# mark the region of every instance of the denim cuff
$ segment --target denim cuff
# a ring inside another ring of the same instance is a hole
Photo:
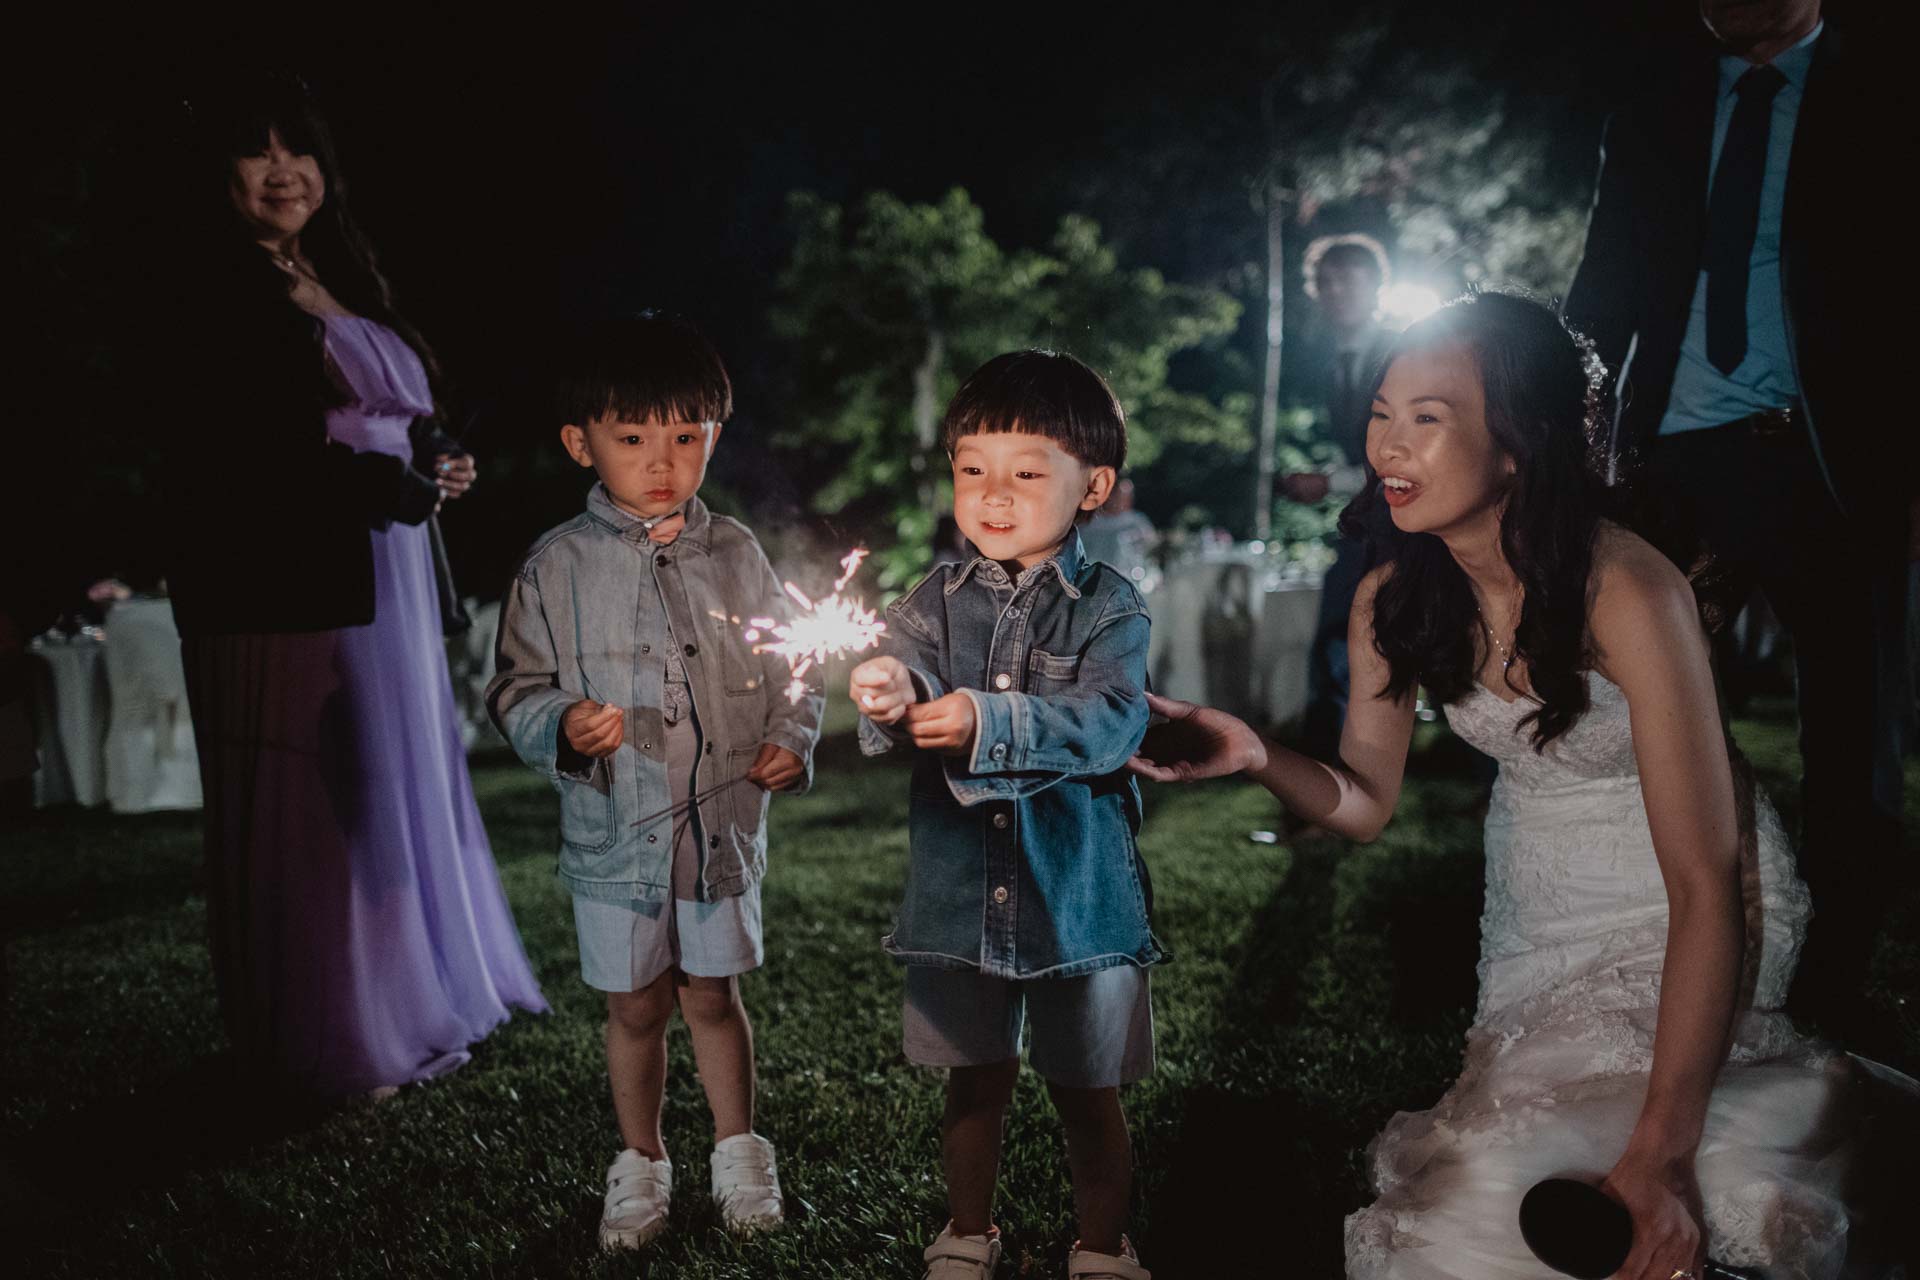
[[[968,763],[969,771],[977,776],[1011,771],[1017,768],[1016,715],[1014,701],[1023,695],[1012,693],[993,693],[965,688],[964,692],[974,706],[976,727],[973,747]]]
[[[873,756],[884,754],[895,746],[912,746],[912,739],[900,722],[882,725],[863,714],[858,721],[857,740],[863,755]],[[938,677],[912,666],[907,666],[908,672],[917,703],[931,702],[944,694],[943,686]]]

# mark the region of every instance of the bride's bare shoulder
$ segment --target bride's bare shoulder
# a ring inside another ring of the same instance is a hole
[[[1604,668],[1610,655],[1619,657],[1624,640],[1636,647],[1653,637],[1696,633],[1700,627],[1693,589],[1680,569],[1650,543],[1628,529],[1604,520],[1596,531],[1589,585],[1588,627],[1597,657]]]
[[[1691,588],[1682,572],[1662,553],[1638,534],[1609,520],[1601,520],[1595,531],[1588,593],[1595,606],[1607,596],[1633,596],[1649,592],[1664,596],[1678,591],[1691,599]]]

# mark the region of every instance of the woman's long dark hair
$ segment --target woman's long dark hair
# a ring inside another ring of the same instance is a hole
[[[1603,414],[1603,372],[1589,347],[1540,302],[1511,293],[1470,292],[1409,329],[1396,342],[1378,376],[1400,355],[1446,347],[1461,349],[1474,361],[1484,389],[1486,423],[1496,446],[1515,463],[1500,520],[1500,548],[1525,591],[1512,656],[1523,661],[1539,706],[1526,717],[1536,751],[1568,730],[1590,706],[1583,673],[1591,664],[1587,617],[1594,542],[1600,521],[1616,506],[1595,463]],[[1485,635],[1470,582],[1438,535],[1402,533],[1390,523],[1375,475],[1342,516],[1343,533],[1373,537],[1376,563],[1392,564],[1373,601],[1374,644],[1390,666],[1386,695],[1401,698],[1421,684],[1443,705],[1471,693],[1482,660]]]
[[[293,152],[314,157],[326,184],[324,199],[300,234],[300,246],[327,290],[348,310],[392,328],[419,356],[438,399],[441,369],[424,337],[398,312],[369,240],[351,213],[348,185],[340,167],[328,124],[303,82],[292,76],[273,75],[231,80],[218,91],[190,103],[192,169],[187,176],[195,195],[178,212],[183,258],[179,268],[193,277],[185,282],[195,310],[204,314],[232,307],[217,327],[231,331],[236,320],[265,342],[288,338],[297,328],[312,349],[314,380],[300,380],[323,408],[340,404],[345,392],[325,375],[324,328],[288,301],[295,283],[252,239],[230,202],[233,161],[265,151],[271,131]]]

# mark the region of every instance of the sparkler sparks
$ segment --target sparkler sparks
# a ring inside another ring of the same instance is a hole
[[[754,652],[771,651],[787,657],[791,677],[786,690],[790,702],[796,703],[808,692],[803,677],[814,665],[845,654],[862,652],[876,645],[887,626],[857,599],[849,599],[840,594],[853,577],[868,551],[859,547],[840,560],[842,572],[828,596],[816,602],[790,580],[782,585],[786,593],[801,610],[787,623],[767,617],[748,618],[745,639],[755,643]]]

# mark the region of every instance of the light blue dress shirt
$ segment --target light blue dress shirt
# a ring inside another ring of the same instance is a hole
[[[1786,80],[1773,98],[1747,298],[1747,349],[1744,360],[1727,376],[1706,358],[1707,272],[1700,270],[1668,404],[1658,432],[1668,435],[1715,426],[1791,403],[1800,395],[1788,341],[1780,258],[1782,217],[1791,148],[1815,44],[1825,27],[1823,22],[1770,63]],[[1738,55],[1719,58],[1719,91],[1712,148],[1713,172],[1717,166],[1736,102],[1735,83],[1754,65]]]

